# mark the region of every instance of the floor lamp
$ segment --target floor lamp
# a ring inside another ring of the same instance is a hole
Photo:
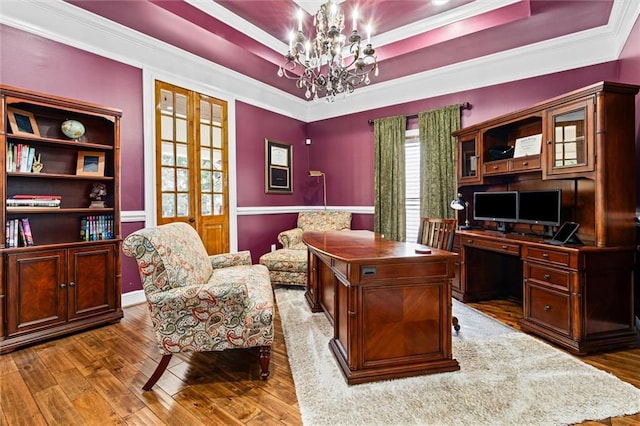
[[[469,220],[469,202],[464,200],[462,194],[458,192],[457,198],[451,201],[450,206],[452,209],[456,210],[456,212],[461,210],[465,210],[465,225],[459,227],[459,229],[464,230],[472,229],[471,228]]]
[[[309,176],[314,177],[321,177],[323,182],[323,192],[324,210],[326,211],[327,207],[326,194],[326,178],[324,173],[320,171],[316,170],[310,170],[309,172]]]

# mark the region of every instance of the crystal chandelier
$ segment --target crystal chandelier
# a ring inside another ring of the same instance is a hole
[[[333,102],[336,96],[341,95],[346,96],[354,91],[357,86],[370,83],[369,74],[373,71],[376,77],[378,73],[377,60],[370,41],[370,27],[367,28],[367,42],[365,47],[361,48],[361,37],[357,30],[358,12],[353,10],[353,28],[348,40],[349,45],[346,57],[344,56],[347,37],[341,33],[344,28],[344,12],[334,3],[330,1],[321,6],[314,18],[316,33],[315,39],[307,39],[302,30],[302,10],[298,10],[298,34],[291,33],[288,52],[285,56],[286,61],[278,70],[278,76],[296,80],[297,87],[305,90],[305,98],[317,100],[324,96],[327,102]]]

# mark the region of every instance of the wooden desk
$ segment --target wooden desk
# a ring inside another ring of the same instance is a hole
[[[304,296],[314,312],[324,311],[334,328],[334,336],[328,344],[338,363],[348,384],[353,384],[426,374],[459,370],[459,363],[452,358],[451,295],[451,279],[454,275],[455,254],[434,248],[431,254],[416,254],[415,249],[418,245],[387,240],[370,231],[334,231],[330,232],[304,232],[303,240],[309,249],[307,290]]]
[[[578,354],[614,349],[639,343],[634,321],[633,282],[635,247],[597,247],[591,244],[555,246],[543,242],[543,238],[512,233],[505,234],[494,231],[470,230],[458,230],[456,236],[455,249],[459,251],[460,279],[453,289],[453,296],[462,301],[472,301],[508,298],[523,302],[523,317],[519,323],[523,330],[537,334]]]

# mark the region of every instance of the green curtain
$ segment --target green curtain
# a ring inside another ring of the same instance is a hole
[[[405,148],[406,116],[397,116],[374,120],[375,153],[374,176],[375,200],[374,231],[381,234],[386,238],[398,241],[405,241],[405,225],[406,221],[405,206]]]
[[[419,136],[421,143],[420,153],[421,159],[421,217],[454,218],[454,212],[450,207],[450,202],[455,198],[456,192],[455,149],[455,139],[450,133],[460,129],[460,105],[452,105],[438,109],[419,113]]]

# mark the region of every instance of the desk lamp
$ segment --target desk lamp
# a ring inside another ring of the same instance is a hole
[[[323,185],[323,195],[324,207],[325,213],[327,209],[326,192],[326,178],[324,173],[320,171],[316,170],[310,170],[309,172],[309,176],[314,177],[322,177]]]
[[[450,207],[456,211],[465,210],[465,224],[457,227],[462,230],[466,230],[471,229],[469,218],[469,202],[464,200],[462,194],[458,192],[457,198],[451,201]]]

